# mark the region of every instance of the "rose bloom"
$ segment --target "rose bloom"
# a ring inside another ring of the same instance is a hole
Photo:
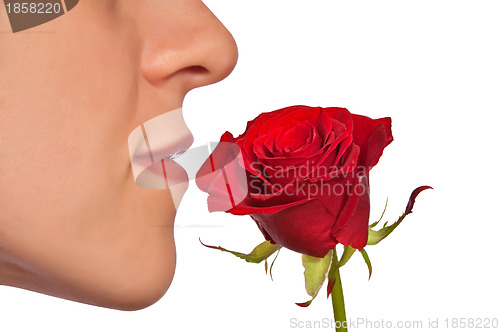
[[[197,183],[201,190],[209,193],[208,203],[210,211],[222,210],[237,215],[250,215],[267,240],[300,253],[322,258],[339,243],[361,249],[367,244],[370,205],[369,196],[369,171],[378,161],[387,145],[393,141],[390,118],[373,119],[351,113],[345,108],[331,107],[327,108],[300,106],[293,106],[260,115],[248,123],[245,132],[235,139],[229,131],[222,135],[221,142],[230,144],[219,144],[198,173]],[[237,146],[241,152],[240,164],[245,170],[247,183],[238,183],[234,175],[234,151],[230,145]],[[243,186],[247,186],[249,193],[238,199],[233,196]],[[231,197],[230,209],[223,208],[224,192]],[[216,169],[225,171],[217,173]]]

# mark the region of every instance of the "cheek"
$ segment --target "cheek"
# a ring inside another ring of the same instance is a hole
[[[129,164],[126,139],[130,129],[128,124],[133,114],[137,78],[134,74],[134,53],[126,49],[136,49],[132,36],[127,44],[119,34],[79,15],[83,15],[85,6],[80,6],[72,14],[73,20],[66,20],[65,16],[44,25],[44,29],[55,29],[58,33],[32,34],[22,34],[1,50],[0,58],[5,65],[0,78],[0,90],[5,98],[0,99],[1,114],[0,133],[0,210],[4,212],[0,219],[1,224],[15,219],[36,228],[40,223],[50,223],[53,231],[60,224],[65,228],[74,223],[108,214],[117,207],[114,200],[122,198],[124,185],[129,181]],[[78,25],[86,21],[84,32]]]
[[[0,186],[9,190],[25,192],[29,195],[20,199],[40,200],[39,190],[46,196],[71,196],[75,193],[82,193],[87,186],[104,185],[107,179],[123,176],[128,164],[126,142],[136,107],[137,96],[136,53],[138,48],[131,34],[127,42],[122,35],[87,19],[85,30],[75,35],[71,31],[78,31],[79,20],[77,15],[70,21],[63,17],[50,23],[73,22],[75,26],[65,26],[57,29],[58,33],[28,34],[9,41],[10,45],[0,50],[0,59],[3,64],[0,79],[0,110],[1,114],[0,129]],[[81,13],[84,6],[70,15]]]

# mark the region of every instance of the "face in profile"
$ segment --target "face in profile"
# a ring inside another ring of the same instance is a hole
[[[141,309],[157,301],[167,290],[172,280],[175,267],[175,250],[173,229],[176,207],[182,194],[167,186],[163,189],[152,189],[137,185],[130,159],[129,135],[152,119],[173,111],[171,119],[179,119],[184,97],[191,89],[217,82],[229,74],[236,63],[237,51],[232,36],[200,0],[161,0],[139,1],[115,0],[85,0],[65,15],[47,23],[22,32],[0,34],[0,283],[94,305],[126,310]],[[167,120],[165,134],[155,141],[172,149],[185,149],[189,144],[189,134],[183,122],[170,131]],[[0,31],[10,32],[6,12],[0,9]]]

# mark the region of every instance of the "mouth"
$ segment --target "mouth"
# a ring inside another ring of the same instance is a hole
[[[143,141],[147,144],[142,144],[136,148],[135,152],[131,154],[131,160],[132,168],[134,171],[134,175],[137,173],[148,168],[152,165],[158,163],[167,162],[169,163],[189,149],[192,143],[192,136],[185,135],[183,138],[173,141],[170,145],[154,150],[153,150],[147,140]]]
[[[180,203],[180,199],[184,193],[188,186],[188,177],[185,169],[173,160],[182,154],[193,144],[193,137],[185,123],[182,114],[181,108],[165,113],[145,122],[133,130],[128,139],[130,160],[133,174],[136,184],[140,187],[147,189],[170,189],[176,207]]]

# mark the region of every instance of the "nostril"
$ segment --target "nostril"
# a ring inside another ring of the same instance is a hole
[[[198,65],[193,65],[195,66],[190,66],[186,68],[185,69],[185,70],[195,74],[205,74],[209,73],[209,70],[206,68],[202,66]]]
[[[213,76],[214,76],[212,72],[204,66],[200,65],[193,65],[191,66],[187,66],[181,70],[177,73],[179,78],[185,82],[186,92],[192,89],[207,85],[212,83],[216,81]]]

